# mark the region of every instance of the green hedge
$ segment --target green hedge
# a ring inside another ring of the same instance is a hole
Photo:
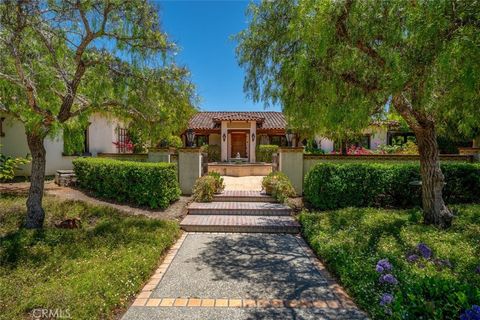
[[[278,146],[276,145],[257,145],[256,148],[256,161],[260,162],[264,162],[271,163],[272,161],[272,154],[278,152]]]
[[[348,207],[411,207],[421,204],[421,186],[411,186],[410,182],[420,180],[419,165],[404,163],[400,164],[346,163],[319,163],[312,168],[305,177],[304,190],[305,199],[314,207],[321,210],[325,210]],[[443,195],[447,203],[467,203],[480,202],[480,165],[464,163],[444,163],[442,167],[446,182]]]
[[[167,208],[171,202],[178,200],[180,193],[175,164],[165,163],[145,163],[129,161],[123,161],[101,158],[78,158],[73,161],[74,170],[80,187],[86,189],[93,191],[97,196],[112,199],[121,202],[128,202],[139,205],[145,205],[151,208]]]

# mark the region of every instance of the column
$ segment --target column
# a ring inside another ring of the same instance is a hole
[[[288,147],[286,148],[279,148],[279,171],[283,172],[290,180],[298,195],[302,195],[303,191],[303,157],[304,147]]]
[[[247,138],[249,139],[249,143],[250,149],[249,147],[250,162],[252,163],[256,162],[256,141],[258,137],[257,138],[256,125],[256,121],[251,121],[250,124],[250,136]]]
[[[222,121],[221,124],[221,131],[220,135],[221,143],[221,161],[227,161],[228,159],[228,137],[227,123],[226,121]]]
[[[178,175],[180,187],[182,194],[187,195],[192,195],[192,190],[196,180],[201,177],[202,171],[202,165],[201,152],[200,148],[182,148],[178,150]]]

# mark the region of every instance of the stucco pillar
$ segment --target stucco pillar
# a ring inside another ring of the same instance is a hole
[[[290,180],[298,195],[302,195],[303,191],[303,157],[304,147],[290,147],[288,148],[279,148],[279,171],[283,172]]]
[[[165,162],[170,163],[171,148],[153,148],[149,149],[147,162]]]
[[[221,161],[227,161],[228,159],[228,138],[227,140],[228,133],[227,126],[227,122],[223,121],[221,123],[221,132],[220,136],[221,142]]]
[[[201,151],[200,148],[179,148],[178,151],[178,174],[180,187],[182,194],[187,195],[192,195],[192,190],[196,180],[201,177],[202,167]]]
[[[250,124],[250,134],[248,138],[249,140],[249,150],[250,162],[252,163],[256,162],[256,141],[258,137],[257,138],[256,125],[256,121],[251,121]]]

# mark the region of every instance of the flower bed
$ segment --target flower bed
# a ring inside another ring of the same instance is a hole
[[[101,158],[78,158],[73,161],[74,170],[80,187],[86,189],[93,191],[97,196],[112,199],[121,202],[128,202],[140,205],[145,205],[151,208],[166,208],[174,201],[178,200],[180,193],[175,164],[165,163],[147,163],[128,161],[123,161]]]
[[[459,213],[449,230],[441,230],[420,224],[422,213],[418,210],[392,210],[365,208],[353,208],[317,213],[301,213],[300,218],[303,235],[317,254],[324,262],[362,309],[366,310],[373,319],[417,319],[458,319],[462,314],[475,312],[475,307],[480,301],[480,205],[459,205],[452,207]]]

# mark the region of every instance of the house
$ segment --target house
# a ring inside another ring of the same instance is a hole
[[[190,119],[188,129],[181,135],[185,147],[187,143],[187,131],[195,133],[195,146],[201,146],[206,144],[213,145],[219,145],[221,149],[221,161],[229,161],[236,158],[240,158],[252,163],[256,161],[255,151],[257,145],[268,144],[287,146],[286,132],[287,122],[282,112],[275,112],[267,111],[265,112],[199,112]],[[380,145],[388,143],[389,133],[398,123],[390,122],[376,122],[366,129],[362,138],[356,143],[366,148],[374,150]],[[334,141],[320,137],[315,137],[314,139],[318,148],[328,153],[336,149]],[[295,146],[301,146],[306,142],[294,136],[291,143]]]
[[[88,126],[84,132],[84,154],[90,154],[95,156],[99,153],[115,153],[124,152],[126,151],[118,147],[122,145],[117,142],[124,140],[126,135],[126,129],[123,128],[123,123],[118,119],[97,113],[90,116]],[[4,113],[0,110],[0,153],[12,157],[26,157],[30,152],[27,143],[24,126],[21,122]],[[57,170],[64,169],[72,169],[72,160],[77,156],[64,154],[64,143],[63,134],[62,132],[54,137],[47,137],[44,144],[46,151],[46,175],[54,175]],[[17,173],[17,175],[29,175],[31,170],[30,165],[25,165]]]

